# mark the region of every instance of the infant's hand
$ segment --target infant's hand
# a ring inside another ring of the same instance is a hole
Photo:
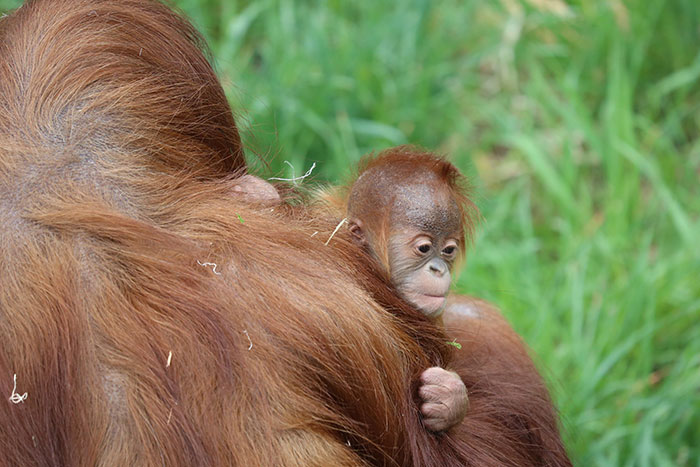
[[[435,432],[442,432],[461,422],[465,417],[468,407],[467,390],[459,375],[439,367],[431,367],[423,372],[420,377],[421,385],[418,391],[423,403],[420,408],[424,424],[428,430]]]

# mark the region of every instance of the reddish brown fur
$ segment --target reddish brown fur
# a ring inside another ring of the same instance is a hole
[[[503,317],[496,307],[480,299],[466,296],[448,297],[448,306],[443,316],[445,331],[450,339],[454,339],[462,345],[451,362],[450,368],[459,374],[468,389],[470,404],[466,417],[449,435],[460,440],[459,447],[462,456],[467,459],[478,459],[477,465],[533,465],[564,466],[571,465],[557,430],[557,417],[547,389],[527,352],[526,346]],[[472,310],[471,316],[456,313],[455,301]]]
[[[491,353],[476,333],[463,372],[485,390],[472,394],[473,420],[457,434],[434,438],[421,427],[414,396],[417,374],[429,366],[442,364],[451,358],[445,335],[399,299],[343,231],[324,247],[337,219],[315,219],[301,207],[293,211],[230,201],[236,174],[245,170],[240,140],[220,85],[199,48],[201,40],[189,25],[157,2],[133,0],[36,0],[0,22],[0,393],[10,396],[16,372],[18,393],[29,393],[24,403],[0,402],[0,459],[8,465],[497,465],[564,465],[555,422],[549,402],[535,371],[520,370],[521,344],[506,335],[488,366],[478,356]]]

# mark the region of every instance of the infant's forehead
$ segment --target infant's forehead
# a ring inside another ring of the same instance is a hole
[[[350,210],[360,216],[364,216],[366,220],[373,219],[389,219],[392,228],[401,227],[416,229],[436,235],[453,235],[461,229],[461,213],[459,207],[450,190],[447,181],[431,170],[411,164],[394,164],[390,167],[376,167],[363,172],[355,183],[351,197]]]
[[[417,228],[423,231],[430,232],[436,235],[446,235],[459,231],[461,218],[458,206],[444,182],[440,182],[435,175],[429,174],[433,177],[418,178],[409,183],[395,186],[390,208],[392,224]]]

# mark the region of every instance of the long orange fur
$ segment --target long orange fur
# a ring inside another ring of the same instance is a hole
[[[473,351],[461,362],[484,391],[471,394],[475,417],[460,432],[437,438],[422,428],[415,399],[416,376],[428,366],[447,363],[452,357],[445,335],[396,297],[390,285],[342,232],[323,245],[338,221],[311,211],[262,208],[230,200],[231,181],[246,171],[240,139],[222,90],[201,49],[203,41],[187,22],[156,1],[147,0],[35,0],[0,21],[0,392],[8,397],[0,406],[0,459],[8,465],[183,465],[298,466],[315,465],[498,465],[557,464],[558,430],[551,418],[528,415],[552,408],[535,370],[510,371],[527,358],[518,340],[496,328],[487,337],[502,341],[493,360],[478,357],[492,348],[473,335]],[[25,401],[13,403],[13,374],[17,375],[17,393],[28,393]]]

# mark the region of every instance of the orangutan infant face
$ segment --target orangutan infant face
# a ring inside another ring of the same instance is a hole
[[[457,233],[453,236],[437,236],[432,233],[413,227],[408,227],[399,230],[390,237],[388,248],[391,277],[392,281],[403,298],[411,303],[429,317],[433,319],[439,317],[444,308],[451,281],[451,269],[458,252]]]

